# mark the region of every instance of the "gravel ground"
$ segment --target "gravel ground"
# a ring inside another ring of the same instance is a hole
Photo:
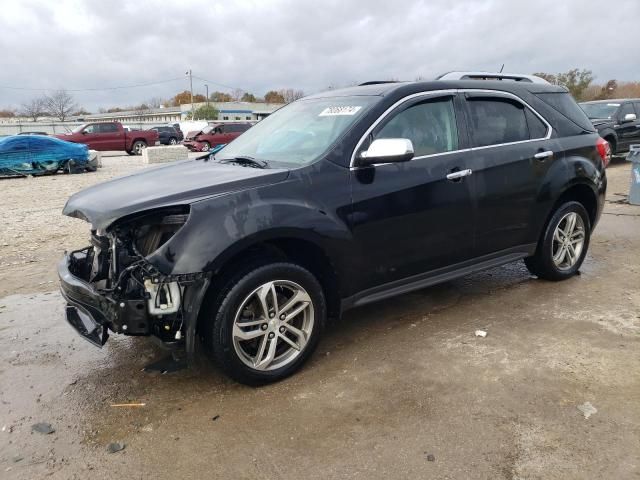
[[[83,247],[88,244],[88,226],[86,222],[61,215],[61,211],[68,197],[74,193],[92,185],[145,168],[153,168],[142,163],[141,157],[129,156],[107,152],[103,159],[103,167],[94,172],[71,175],[58,174],[54,176],[0,179],[5,208],[4,213],[3,227],[0,231],[0,269],[4,281],[0,283],[0,297],[13,293],[28,292],[44,292],[57,288],[55,284],[57,280],[56,264],[64,251]],[[189,154],[193,157],[199,154]]]
[[[385,479],[394,478],[483,479],[640,479],[640,208],[623,203],[629,184],[629,165],[620,161],[609,168],[608,202],[580,275],[561,283],[540,281],[529,275],[520,262],[350,311],[327,331],[316,354],[298,375],[274,385],[251,389],[229,381],[201,358],[195,368],[165,375],[142,372],[144,365],[165,355],[150,339],[113,336],[101,351],[81,339],[63,322],[63,302],[56,290],[54,266],[64,248],[85,245],[87,224],[58,215],[67,196],[83,186],[143,167],[137,158],[111,158],[97,174],[2,181],[9,208],[1,235],[0,288],[0,325],[0,477],[9,479],[218,478],[249,479]],[[485,339],[474,336],[477,328],[489,332]]]

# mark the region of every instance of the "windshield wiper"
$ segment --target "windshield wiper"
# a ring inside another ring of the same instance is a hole
[[[231,158],[227,158],[219,160],[219,163],[237,163],[245,166],[249,166],[255,168],[268,168],[268,163],[263,160],[258,160],[250,156],[238,156]]]

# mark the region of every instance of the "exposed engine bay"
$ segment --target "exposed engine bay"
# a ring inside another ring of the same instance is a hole
[[[68,268],[72,274],[91,285],[100,298],[100,310],[104,316],[105,326],[113,332],[131,335],[154,335],[167,344],[181,342],[185,334],[185,295],[188,288],[195,283],[200,284],[205,275],[201,273],[182,275],[165,275],[148,262],[147,257],[168,241],[186,222],[189,214],[188,207],[177,207],[150,212],[120,221],[106,231],[91,231],[91,246],[70,253]],[[107,340],[106,327],[102,344]]]

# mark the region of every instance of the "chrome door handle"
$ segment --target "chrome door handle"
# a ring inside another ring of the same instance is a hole
[[[537,153],[533,156],[537,159],[540,160],[553,156],[554,152],[552,151],[543,151],[541,152]]]
[[[449,180],[454,180],[462,178],[470,175],[473,173],[471,169],[466,169],[447,174],[446,177]]]

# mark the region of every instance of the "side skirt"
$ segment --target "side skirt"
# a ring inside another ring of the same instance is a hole
[[[413,291],[448,281],[487,269],[492,268],[516,261],[534,254],[536,249],[536,243],[512,248],[446,267],[391,282],[365,290],[342,300],[341,305],[341,311],[343,312],[349,309]]]

